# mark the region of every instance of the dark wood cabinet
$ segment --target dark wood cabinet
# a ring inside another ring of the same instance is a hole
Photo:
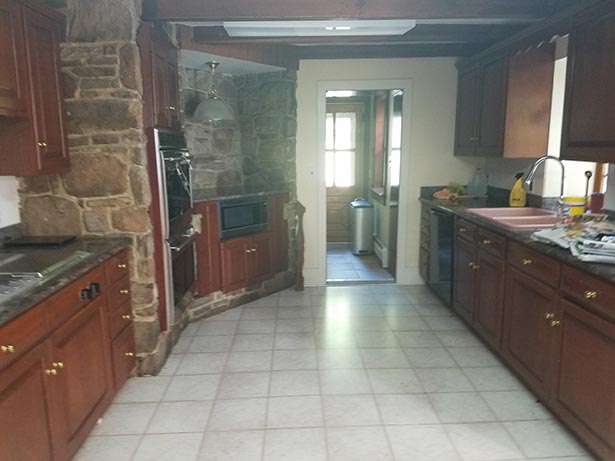
[[[552,333],[551,322],[555,321],[555,315],[557,304],[557,291],[514,267],[509,268],[507,279],[505,311],[505,325],[503,351],[506,358],[521,375],[541,397],[546,397],[549,389],[550,370],[551,366],[550,353]]]
[[[273,272],[273,249],[274,243],[271,232],[267,232],[265,233],[255,234],[252,238],[252,246],[250,256],[250,271],[251,279],[255,282],[261,281],[270,278]]]
[[[271,195],[270,200],[270,216],[272,239],[274,243],[272,251],[273,255],[273,262],[272,273],[287,271],[289,267],[289,231],[288,222],[284,216],[284,206],[290,200],[287,193]]]
[[[466,156],[501,157],[503,152],[504,130],[506,107],[507,55],[498,54],[487,57],[479,63],[474,64],[467,68],[461,68],[459,72],[455,148],[455,155]]]
[[[584,436],[604,459],[613,459],[615,452],[615,360],[615,325],[588,312],[582,307],[566,299],[560,299],[555,322],[559,322],[554,331],[556,338],[553,361],[555,365],[552,403],[556,412],[568,422],[573,428]]]
[[[472,323],[474,315],[475,296],[477,273],[476,248],[474,244],[468,242],[462,238],[456,237],[454,243],[454,260],[453,307],[456,312],[469,323]]]
[[[141,50],[142,70],[144,85],[144,123],[146,128],[158,128],[179,129],[181,125],[181,113],[179,103],[179,70],[177,48],[171,43],[165,33],[150,23],[145,23],[140,28],[137,41]]]
[[[0,174],[26,176],[63,172],[68,168],[69,162],[63,93],[60,65],[60,44],[64,26],[64,17],[46,7],[30,2],[24,5],[12,0],[4,0],[0,5],[3,38],[0,42],[0,113],[9,117],[0,119]]]
[[[16,363],[0,373],[0,448],[0,461],[50,461],[54,459],[52,453],[52,440],[50,414],[45,382],[54,378],[46,373],[50,371],[50,356],[48,343],[45,342],[29,351]]]
[[[500,349],[502,334],[504,293],[505,281],[505,261],[501,258],[497,257],[482,249],[478,249],[477,254],[477,272],[474,325],[476,329],[489,344],[496,349]]]
[[[201,233],[196,242],[196,250],[198,290],[198,295],[203,296],[212,293],[221,289],[221,261],[220,238],[220,227],[218,206],[218,202],[213,201],[211,202],[202,202],[194,204],[195,214],[202,215],[201,226]]]
[[[613,110],[615,106],[615,93],[612,89],[613,76],[615,72],[615,13],[611,2],[602,2],[597,7],[576,18],[576,23],[569,37],[568,64],[564,110],[564,119],[561,149],[561,159],[592,161],[607,163],[615,162],[615,114]]]
[[[240,237],[223,241],[221,244],[222,265],[221,263],[222,273],[222,289],[226,292],[241,288],[250,284],[250,279],[249,257],[252,251],[251,237]]]
[[[54,407],[52,415],[53,428],[56,433],[55,454],[57,459],[66,459],[76,451],[95,424],[98,416],[111,399],[112,385],[109,366],[109,348],[100,346],[108,344],[108,333],[105,321],[105,299],[100,297],[54,332],[51,338],[52,350],[52,363],[56,365],[57,374],[50,381],[50,400]]]

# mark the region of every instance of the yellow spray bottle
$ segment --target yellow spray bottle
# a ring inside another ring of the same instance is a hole
[[[510,193],[509,200],[509,205],[512,207],[525,207],[527,198],[527,193],[522,184],[523,180],[523,173],[517,173],[515,176],[516,181],[515,182]]]

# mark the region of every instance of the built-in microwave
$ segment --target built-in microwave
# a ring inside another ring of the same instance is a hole
[[[251,196],[245,197],[221,200],[219,203],[220,219],[220,231],[221,239],[224,239],[266,231],[269,227],[269,217],[268,196]]]

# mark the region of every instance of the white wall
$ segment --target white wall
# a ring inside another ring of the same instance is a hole
[[[8,226],[19,222],[19,207],[17,187],[17,181],[15,177],[7,176],[0,176],[0,228]]]
[[[401,249],[405,248],[404,254],[398,255],[402,271],[398,271],[398,283],[421,283],[418,274],[418,252],[420,209],[418,199],[420,186],[443,184],[452,181],[467,183],[473,168],[472,161],[453,157],[457,78],[454,58],[413,58],[409,59],[368,60],[319,60],[301,61],[298,76],[297,101],[298,107],[297,160],[297,182],[298,198],[306,207],[304,226],[306,239],[304,272],[307,285],[324,285],[326,276],[325,242],[319,235],[326,224],[319,196],[324,189],[324,180],[319,143],[319,98],[324,98],[324,94],[318,94],[324,82],[372,80],[411,80],[411,91],[409,95],[404,92],[404,105],[408,96],[410,111],[404,110],[403,129],[409,145],[402,145],[402,178],[400,208],[405,202],[406,210],[400,209],[400,220],[405,216],[406,234],[399,236]]]

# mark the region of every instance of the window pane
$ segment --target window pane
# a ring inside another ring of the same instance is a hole
[[[392,149],[390,156],[390,186],[400,186],[400,161],[401,153],[399,149]]]
[[[402,117],[400,116],[394,116],[392,122],[392,148],[396,149],[400,149],[401,145]]]
[[[339,151],[335,153],[335,186],[340,187],[349,187],[354,185],[354,152],[346,151]]]
[[[326,113],[326,150],[330,150],[334,148],[334,128],[333,130],[334,124],[334,117],[332,113]]]
[[[335,149],[341,150],[348,149],[352,149],[355,147],[356,113],[337,113],[335,119]]]
[[[334,151],[327,151],[326,156],[325,175],[326,187],[333,187],[334,185],[335,170],[334,167]]]

